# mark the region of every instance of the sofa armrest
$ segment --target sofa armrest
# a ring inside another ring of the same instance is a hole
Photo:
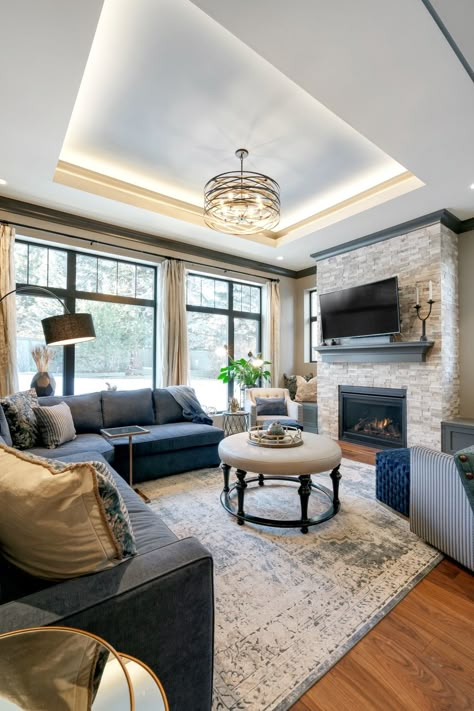
[[[413,447],[410,451],[410,529],[419,536],[432,545],[470,569],[474,571],[474,515],[460,478],[453,456],[423,447]]]
[[[303,406],[301,403],[294,401],[289,398],[286,399],[288,417],[289,416],[301,424],[303,423]]]
[[[98,635],[107,641],[119,651],[133,656],[148,664],[162,681],[171,709],[192,709],[196,711],[211,711],[212,696],[214,612],[213,601],[213,567],[211,555],[195,538],[187,538],[132,558],[113,568],[95,574],[69,580],[0,607],[0,633],[32,626],[55,625],[80,628]]]
[[[244,403],[244,410],[250,414],[250,426],[256,426],[257,422],[256,417],[256,404],[251,401],[252,400],[246,399]]]

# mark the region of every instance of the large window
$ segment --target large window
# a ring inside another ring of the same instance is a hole
[[[219,410],[226,409],[230,397],[238,394],[232,382],[227,385],[216,379],[221,367],[227,364],[228,356],[235,358],[247,357],[249,350],[255,354],[261,352],[261,287],[197,274],[189,274],[187,279],[188,334],[190,358],[190,380],[200,402],[205,406],[211,406]]]
[[[64,301],[71,312],[87,312],[92,314],[97,338],[93,341],[63,348],[55,347],[56,355],[51,370],[56,380],[56,394],[79,394],[117,386],[120,390],[155,386],[156,267],[33,244],[16,240],[15,251],[17,286],[45,286]],[[28,388],[36,369],[31,356],[32,347],[44,343],[41,325],[42,318],[60,313],[62,308],[55,298],[36,294],[33,288],[30,294],[23,292],[17,295],[17,346],[20,388]]]

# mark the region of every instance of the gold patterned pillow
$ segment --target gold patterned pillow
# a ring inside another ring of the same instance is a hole
[[[87,462],[65,464],[35,457],[0,444],[0,499],[2,503],[2,514],[0,518],[0,546],[4,557],[19,568],[34,576],[47,579],[61,580],[99,571],[115,565],[123,559],[136,552],[135,541],[128,520],[124,520],[123,501],[118,491],[114,491],[107,473],[101,470],[102,464]]]
[[[297,389],[295,399],[295,401],[300,402],[317,402],[317,377],[312,378],[307,382],[304,377],[300,376],[296,376],[297,382]]]

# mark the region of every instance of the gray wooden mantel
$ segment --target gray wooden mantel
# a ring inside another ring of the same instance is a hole
[[[397,342],[380,344],[320,346],[315,349],[321,354],[321,361],[330,363],[357,362],[361,363],[374,362],[425,362],[427,351],[434,345],[434,341],[416,341],[414,342]]]

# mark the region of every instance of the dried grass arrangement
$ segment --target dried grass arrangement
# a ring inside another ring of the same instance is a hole
[[[48,372],[50,365],[53,361],[57,353],[52,349],[45,345],[42,346],[37,346],[33,348],[31,354],[37,368],[38,372]]]

